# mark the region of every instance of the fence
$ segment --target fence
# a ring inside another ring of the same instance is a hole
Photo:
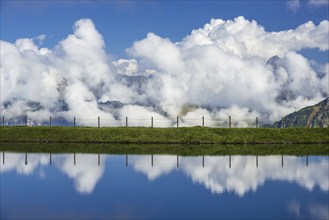
[[[152,117],[148,118],[132,118],[128,117],[117,119],[113,119],[103,118],[99,117],[86,119],[74,117],[70,120],[58,117],[59,118],[55,118],[51,116],[46,120],[31,119],[26,116],[17,117],[13,118],[6,118],[3,115],[1,125],[4,126],[50,126],[48,127],[57,126],[69,126],[76,127],[80,126],[97,127],[165,127],[196,127],[194,126],[203,127],[235,128],[238,127],[250,127],[259,128],[259,121],[257,116],[255,119],[243,119],[233,118],[230,116],[227,118],[206,118],[203,116],[199,118],[186,118],[177,116],[176,119],[172,119],[156,118]]]

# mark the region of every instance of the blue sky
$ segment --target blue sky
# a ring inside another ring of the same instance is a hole
[[[255,20],[268,31],[277,31],[295,28],[299,25],[311,20],[316,24],[323,20],[328,19],[328,4],[313,5],[308,1],[298,1],[298,7],[294,9],[288,7],[287,1],[216,1],[92,1],[29,1],[1,1],[1,40],[12,42],[21,37],[32,38],[42,34],[47,36],[43,46],[51,48],[59,41],[67,37],[72,31],[72,27],[75,21],[81,18],[91,18],[104,38],[107,53],[111,54],[115,57],[126,57],[125,49],[132,46],[133,42],[144,38],[148,32],[152,32],[164,38],[169,38],[172,42],[179,41],[187,35],[194,29],[199,28],[209,22],[211,18],[232,19],[241,15],[250,20]],[[304,55],[325,63],[328,59],[328,53],[315,50],[307,50]]]

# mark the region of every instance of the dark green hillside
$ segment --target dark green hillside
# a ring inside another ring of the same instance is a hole
[[[328,127],[329,125],[329,97],[314,106],[309,106],[302,109],[296,112],[290,114],[286,116],[281,120],[277,122],[274,123],[274,127],[278,128],[301,127]]]

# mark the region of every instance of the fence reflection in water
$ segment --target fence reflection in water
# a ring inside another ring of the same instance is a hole
[[[311,189],[315,186],[319,186],[321,190],[329,191],[329,161],[328,156],[295,156],[277,155],[269,156],[251,155],[247,156],[233,155],[211,156],[206,155],[196,156],[168,155],[136,155],[130,154],[118,155],[104,154],[98,153],[92,154],[76,153],[66,154],[44,153],[25,153],[1,152],[1,167],[0,172],[5,173],[14,170],[20,174],[29,175],[36,171],[45,173],[51,169],[59,170],[75,180],[78,192],[85,193],[91,193],[104,174],[106,169],[112,170],[112,172],[127,172],[132,169],[137,173],[145,175],[149,181],[153,181],[161,176],[166,175],[175,171],[180,172],[192,178],[193,182],[198,182],[205,186],[215,193],[220,193],[226,190],[230,190],[232,187],[237,194],[242,195],[257,186],[264,184],[265,180],[293,181],[306,188]]]
[[[179,168],[180,164],[181,166],[185,158],[192,158],[200,161],[200,167],[205,167],[207,163],[207,159],[210,159],[212,161],[217,158],[226,158],[227,164],[222,164],[223,166],[227,166],[232,169],[232,161],[234,165],[234,158],[237,157],[237,158],[246,157],[248,161],[253,160],[255,161],[255,166],[257,169],[260,165],[259,160],[270,157],[275,157],[281,166],[284,167],[284,163],[285,157],[291,158],[293,156],[283,156],[285,155],[277,156],[257,156],[259,155],[251,156],[253,155],[245,156],[236,155],[216,156],[206,156],[204,155],[200,156],[188,157],[177,155],[173,156],[169,156],[157,155],[152,154],[147,156],[143,155],[145,163],[145,157],[149,157],[149,163],[151,167],[156,166],[157,162],[162,163],[160,158],[165,157],[164,160],[165,163],[170,162],[172,163],[172,160],[166,161],[167,157],[176,158],[176,167]],[[73,165],[77,165],[77,156],[88,156],[88,162],[95,160],[95,164],[100,167],[101,161],[101,153],[95,154],[86,154],[74,153],[70,156],[72,156],[72,161]],[[34,155],[30,159],[31,160],[38,158],[37,155],[43,158],[42,160],[45,161],[45,154],[26,153],[22,155],[24,155],[24,164],[25,166],[29,165],[29,156],[27,155]],[[50,166],[56,161],[56,157],[60,157],[64,154],[57,154],[49,153],[48,159],[48,163]],[[17,153],[6,152],[2,151],[1,162],[4,166],[7,160],[6,155],[16,154]],[[303,160],[306,167],[309,165],[309,155],[304,156],[300,156],[298,160]],[[125,166],[129,166],[129,157],[138,157],[138,155],[133,155],[125,154],[125,160],[124,162]],[[85,162],[83,159],[79,162],[83,163]],[[32,164],[36,162],[34,160]],[[156,159],[156,163],[155,161],[154,157]]]
[[[250,210],[250,214],[256,214],[251,217],[263,219],[279,212],[284,212],[276,219],[286,219],[291,217],[289,206],[296,203],[290,199],[295,198],[312,205],[315,200],[327,213],[329,184],[329,161],[328,156],[299,156],[276,155],[271,156],[255,155],[244,156],[236,155],[217,155],[213,156],[205,155],[193,156],[152,154],[148,155],[123,154],[119,155],[96,153],[39,153],[25,152],[19,153],[4,151],[0,151],[1,194],[2,208],[13,217],[17,214],[34,219],[41,215],[42,219],[61,217],[66,218],[67,208],[74,210],[74,214],[78,219],[82,211],[84,216],[98,217],[100,212],[104,217],[116,203],[125,209],[120,209],[122,213],[126,213],[126,207],[134,207],[144,213],[151,209],[157,211],[152,218],[159,214],[166,216],[178,207],[180,214],[192,214],[185,217],[189,219],[200,214],[198,218],[209,215],[209,207],[211,207],[212,219],[230,218],[234,213],[238,219],[245,217],[245,213],[237,213],[235,207]],[[47,204],[47,211],[52,209],[55,214],[51,216],[47,213],[40,212],[40,204]],[[228,215],[223,215],[224,210],[229,210]],[[113,216],[108,214],[108,218],[117,216],[115,211]],[[314,219],[326,219],[327,215],[323,217]],[[178,217],[174,213],[170,218]],[[30,210],[37,210],[31,214]],[[60,206],[58,202],[65,205]]]

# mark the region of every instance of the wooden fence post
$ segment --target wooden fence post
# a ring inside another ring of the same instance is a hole
[[[128,127],[128,117],[126,117],[126,127]]]
[[[256,128],[258,128],[258,117],[256,117]]]
[[[49,122],[49,126],[52,127],[52,117],[50,115]]]
[[[229,168],[231,168],[231,155],[229,155]]]
[[[231,128],[231,116],[229,116],[229,128]]]
[[[100,116],[98,116],[98,129],[100,126]]]
[[[177,123],[176,121],[177,125],[177,129],[179,126],[179,116],[177,116]]]
[[[151,117],[151,128],[153,128],[153,117]]]
[[[5,117],[3,115],[2,120],[2,125],[5,126]]]
[[[284,166],[283,155],[282,156],[281,162],[282,168]]]
[[[306,157],[306,166],[308,166],[308,154]]]
[[[202,127],[204,127],[204,116],[202,116]]]
[[[74,123],[74,127],[76,127],[76,117],[74,115],[74,121],[73,119]]]

